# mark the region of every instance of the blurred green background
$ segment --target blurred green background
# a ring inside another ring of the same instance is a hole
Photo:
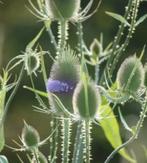
[[[0,68],[5,67],[9,60],[24,51],[26,46],[42,27],[43,23],[38,21],[25,7],[28,3],[27,0],[3,0],[4,4],[0,5]],[[8,113],[5,125],[6,144],[11,146],[15,146],[12,141],[13,139],[18,140],[18,135],[20,135],[23,124],[24,119],[30,124],[34,126],[40,133],[42,139],[48,136],[50,132],[49,121],[49,116],[35,112],[33,109],[32,105],[37,105],[36,101],[33,94],[29,92],[22,88],[23,85],[30,85],[29,79],[26,74],[23,79],[21,87],[18,91],[16,96],[12,103]],[[118,13],[123,14],[125,5],[126,5],[128,0],[103,0],[99,10],[92,18],[83,23],[84,29],[84,39],[88,47],[93,40],[93,38],[99,38],[102,32],[104,36],[104,45],[106,46],[109,42],[113,40],[118,27],[119,23],[106,15],[105,11],[117,12]],[[92,149],[93,159],[92,163],[103,163],[108,155],[112,150],[112,148],[109,144],[105,138],[103,133],[100,127],[94,126],[92,137],[93,137],[92,145]],[[132,55],[136,52],[139,53],[146,42],[147,44],[147,21],[138,27],[133,39],[130,44],[129,48],[122,58],[122,59],[128,55]],[[142,129],[141,133],[138,140],[128,148],[133,149],[137,158],[139,163],[147,163],[147,157],[145,153],[142,145],[147,145],[146,139],[147,135],[146,126],[147,122]],[[137,122],[140,109],[138,105],[130,102],[127,103],[122,111],[128,123],[131,125],[135,124]],[[53,55],[55,55],[52,50],[52,45],[50,44],[50,40],[47,34],[48,33],[44,33],[40,40],[40,43],[44,50],[50,49]],[[15,163],[19,162],[16,156],[16,153],[6,147],[2,153],[2,154],[6,155],[11,163]],[[76,44],[77,39],[75,34],[76,30],[74,25],[70,25],[70,32],[69,43],[73,48]],[[141,6],[139,14],[140,15],[147,13],[147,2],[143,2]],[[112,162],[115,163],[127,163],[127,161],[120,158],[118,154]],[[39,89],[44,89],[44,86],[39,76],[35,80]],[[124,131],[121,125],[121,133],[124,139],[128,137],[128,133]],[[41,149],[46,154],[48,154],[48,146],[46,146]],[[55,34],[57,31],[57,26],[55,22],[52,29]],[[50,60],[47,61],[48,73],[51,65]],[[82,0],[83,7],[89,0]],[[14,73],[17,73],[19,76],[19,66]],[[25,156],[21,153],[18,154],[25,160]],[[145,62],[147,58],[145,56],[142,61]]]

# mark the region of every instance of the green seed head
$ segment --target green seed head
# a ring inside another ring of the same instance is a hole
[[[56,95],[68,111],[72,112],[72,96],[77,83],[79,82],[79,76],[80,72],[79,71],[80,67],[78,59],[70,50],[67,50],[61,54],[52,66],[50,76],[47,83],[47,91]],[[51,106],[56,113],[62,113],[61,108],[53,96],[49,94],[49,98]]]
[[[83,119],[94,119],[96,115],[97,111],[99,105],[101,100],[100,101],[100,96],[97,89],[96,88],[95,84],[94,83],[90,81],[87,85],[84,85],[84,83],[80,82],[77,86],[74,92],[73,99],[73,107],[75,112]]]
[[[27,149],[29,149],[37,147],[40,141],[40,137],[39,134],[36,129],[35,130],[32,126],[28,125],[25,121],[24,127],[22,131],[22,134],[21,138],[22,136],[22,141],[24,145]]]
[[[135,56],[131,57],[130,57],[126,59],[125,60],[121,65],[118,71],[117,76],[118,87],[121,89],[125,90],[125,91],[133,93],[137,92],[142,85],[143,85],[144,79],[144,73],[143,66],[140,60]]]
[[[78,14],[80,7],[80,0],[46,0],[46,5],[48,13],[50,17],[56,20],[68,20],[74,17]]]

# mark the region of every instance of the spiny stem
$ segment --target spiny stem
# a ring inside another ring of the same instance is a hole
[[[58,144],[58,138],[59,130],[57,129],[54,133],[50,140],[50,154],[49,159],[50,163],[56,163],[57,156]],[[57,119],[53,117],[52,116],[52,121],[50,123],[51,128],[51,132],[54,131],[55,127],[59,125],[59,123],[58,119]]]
[[[135,140],[137,139],[139,134],[145,118],[146,117],[147,109],[147,101],[144,105],[144,108],[142,112],[141,110],[140,118],[136,126],[136,128],[133,135],[132,134],[132,138],[131,136],[129,140],[128,140],[120,146],[115,149],[107,158],[104,163],[109,163],[111,160],[115,155],[116,154],[122,149],[129,145],[131,143]]]
[[[123,23],[122,22],[117,33],[114,40],[112,48],[112,51],[110,55],[111,56],[108,61],[107,63],[104,71],[101,78],[100,83],[103,84],[104,80],[104,75],[105,73],[109,76],[109,72],[108,75],[107,72],[108,72],[114,58],[116,54],[117,46],[117,44],[118,46],[120,42],[122,37],[122,33],[123,33],[125,28],[125,24]],[[129,0],[127,7],[128,7],[125,13],[124,17],[126,20],[129,15],[130,14],[133,3],[134,0]]]
[[[62,53],[62,52],[64,49],[66,45],[66,42],[68,38],[68,22],[65,20],[63,20],[59,22],[59,29],[58,33],[59,35],[58,36],[59,40],[58,45],[59,51],[57,52],[61,53]]]
[[[70,119],[63,119],[62,122],[62,128],[63,126],[62,130],[63,144],[61,145],[63,145],[62,149],[63,147],[62,152],[62,163],[68,163],[69,161],[69,156],[70,152],[69,148],[70,146],[70,142],[71,128],[71,123]]]
[[[72,163],[82,163],[83,161],[83,151],[84,147],[83,140],[83,135],[82,131],[83,127],[81,120],[78,124],[77,129],[75,141],[74,148],[73,156]]]
[[[85,120],[85,138],[86,152],[86,156],[85,163],[90,163],[91,156],[90,149],[91,151],[90,142],[91,141],[90,134],[90,121],[89,120]]]

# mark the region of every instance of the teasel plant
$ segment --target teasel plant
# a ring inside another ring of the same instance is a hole
[[[9,148],[15,151],[27,152],[28,162],[35,163],[55,163],[59,161],[63,163],[88,163],[92,162],[91,145],[91,140],[92,124],[98,125],[102,128],[107,139],[114,149],[104,162],[109,163],[117,152],[128,161],[132,163],[136,162],[135,158],[130,154],[126,148],[128,145],[137,139],[145,118],[147,110],[147,92],[146,88],[147,70],[146,65],[142,65],[142,58],[145,53],[145,45],[139,57],[135,54],[125,59],[113,80],[114,72],[119,60],[126,52],[130,41],[136,29],[147,17],[146,14],[138,19],[138,13],[140,5],[144,0],[128,0],[124,16],[111,12],[105,13],[120,22],[118,31],[113,41],[104,47],[104,37],[102,33],[99,39],[94,39],[89,48],[84,41],[83,22],[90,18],[97,11],[101,1],[97,5],[95,9],[91,12],[95,0],[90,0],[83,10],[81,6],[81,0],[36,0],[36,4],[29,0],[29,4],[25,7],[40,21],[43,22],[43,27],[26,47],[25,51],[11,60],[7,65],[2,77],[0,77],[0,91],[2,100],[0,102],[0,138],[3,143],[0,147],[1,150],[4,146],[4,135],[3,126],[7,111],[22,79],[23,74],[26,72],[32,86],[23,86],[27,90],[33,92],[38,103],[38,106],[34,106],[35,110],[45,114],[50,115],[50,135],[41,142],[39,132],[33,127],[24,121],[24,126],[20,138],[20,143],[14,141],[18,148],[11,147],[6,145]],[[122,141],[121,135],[119,129],[119,124],[113,110],[118,109],[118,105],[122,105],[131,100],[134,100],[140,104],[141,108],[140,116],[135,128],[129,126],[125,120],[119,108],[119,114],[120,120],[124,127],[131,135],[130,139],[125,142]],[[49,51],[44,51],[39,43],[39,39],[46,29],[54,48],[54,57]],[[68,38],[69,22],[76,26],[78,40],[75,49],[72,49],[68,42]],[[21,76],[12,84],[7,84],[9,77],[9,73],[13,71],[16,67],[22,65]],[[38,78],[40,71],[44,85],[44,91],[37,89],[34,78]],[[49,75],[47,73],[47,67],[44,56],[48,56],[53,62]],[[49,144],[49,154],[47,157],[39,150],[45,144]],[[58,32],[56,36],[52,30],[52,23],[57,21],[58,27]],[[88,70],[90,65],[94,67],[95,78],[93,80]],[[14,89],[7,100],[5,99],[8,89]],[[73,135],[72,125],[76,124],[76,133]],[[8,162],[5,156],[0,156],[0,160]],[[103,63],[106,66],[100,75],[100,70]],[[70,140],[72,135],[75,136],[74,142]],[[59,151],[61,154],[61,159],[56,155]],[[25,162],[18,156],[21,163]]]

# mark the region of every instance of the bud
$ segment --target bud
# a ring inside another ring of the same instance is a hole
[[[99,56],[102,51],[102,48],[98,40],[96,39],[94,39],[90,46],[90,51],[92,54],[93,55],[97,57],[98,56]]]
[[[54,94],[58,97],[65,107],[67,109],[70,111],[72,111],[72,98],[73,92],[76,86],[76,85],[79,81],[79,69],[80,67],[79,62],[77,58],[70,50],[67,50],[63,52],[55,62],[51,68],[50,77],[48,80],[47,85],[47,91]],[[51,106],[56,112],[60,112],[61,114],[61,109],[55,100],[55,98],[51,95],[49,95],[49,98]]]
[[[48,162],[45,156],[40,152],[38,152],[38,161],[36,161],[35,157],[32,161],[32,163],[38,163],[39,160],[39,163],[48,163]]]
[[[84,84],[85,83],[80,82],[77,86],[74,92],[73,99],[73,107],[75,112],[79,114],[82,119],[94,119],[96,115],[97,111],[99,105],[101,100],[100,101],[100,96],[98,90],[96,88],[95,84],[93,82],[89,82],[86,87]]]
[[[22,141],[25,147],[29,149],[33,148],[38,147],[39,141],[40,143],[40,138],[39,134],[36,129],[35,130],[32,126],[28,125],[25,121],[24,127],[22,131],[22,137],[21,135]]]
[[[80,0],[46,0],[45,3],[46,1],[46,6],[49,16],[54,19],[59,20],[64,20],[62,19],[66,20],[70,19],[78,15],[78,13],[80,9]]]
[[[144,79],[144,73],[143,66],[140,60],[140,59],[135,56],[131,57],[130,57],[126,59],[125,60],[121,65],[118,71],[117,76],[118,87],[121,89],[126,90],[124,91],[128,91],[132,93],[133,93],[137,92],[139,88],[143,85]]]

